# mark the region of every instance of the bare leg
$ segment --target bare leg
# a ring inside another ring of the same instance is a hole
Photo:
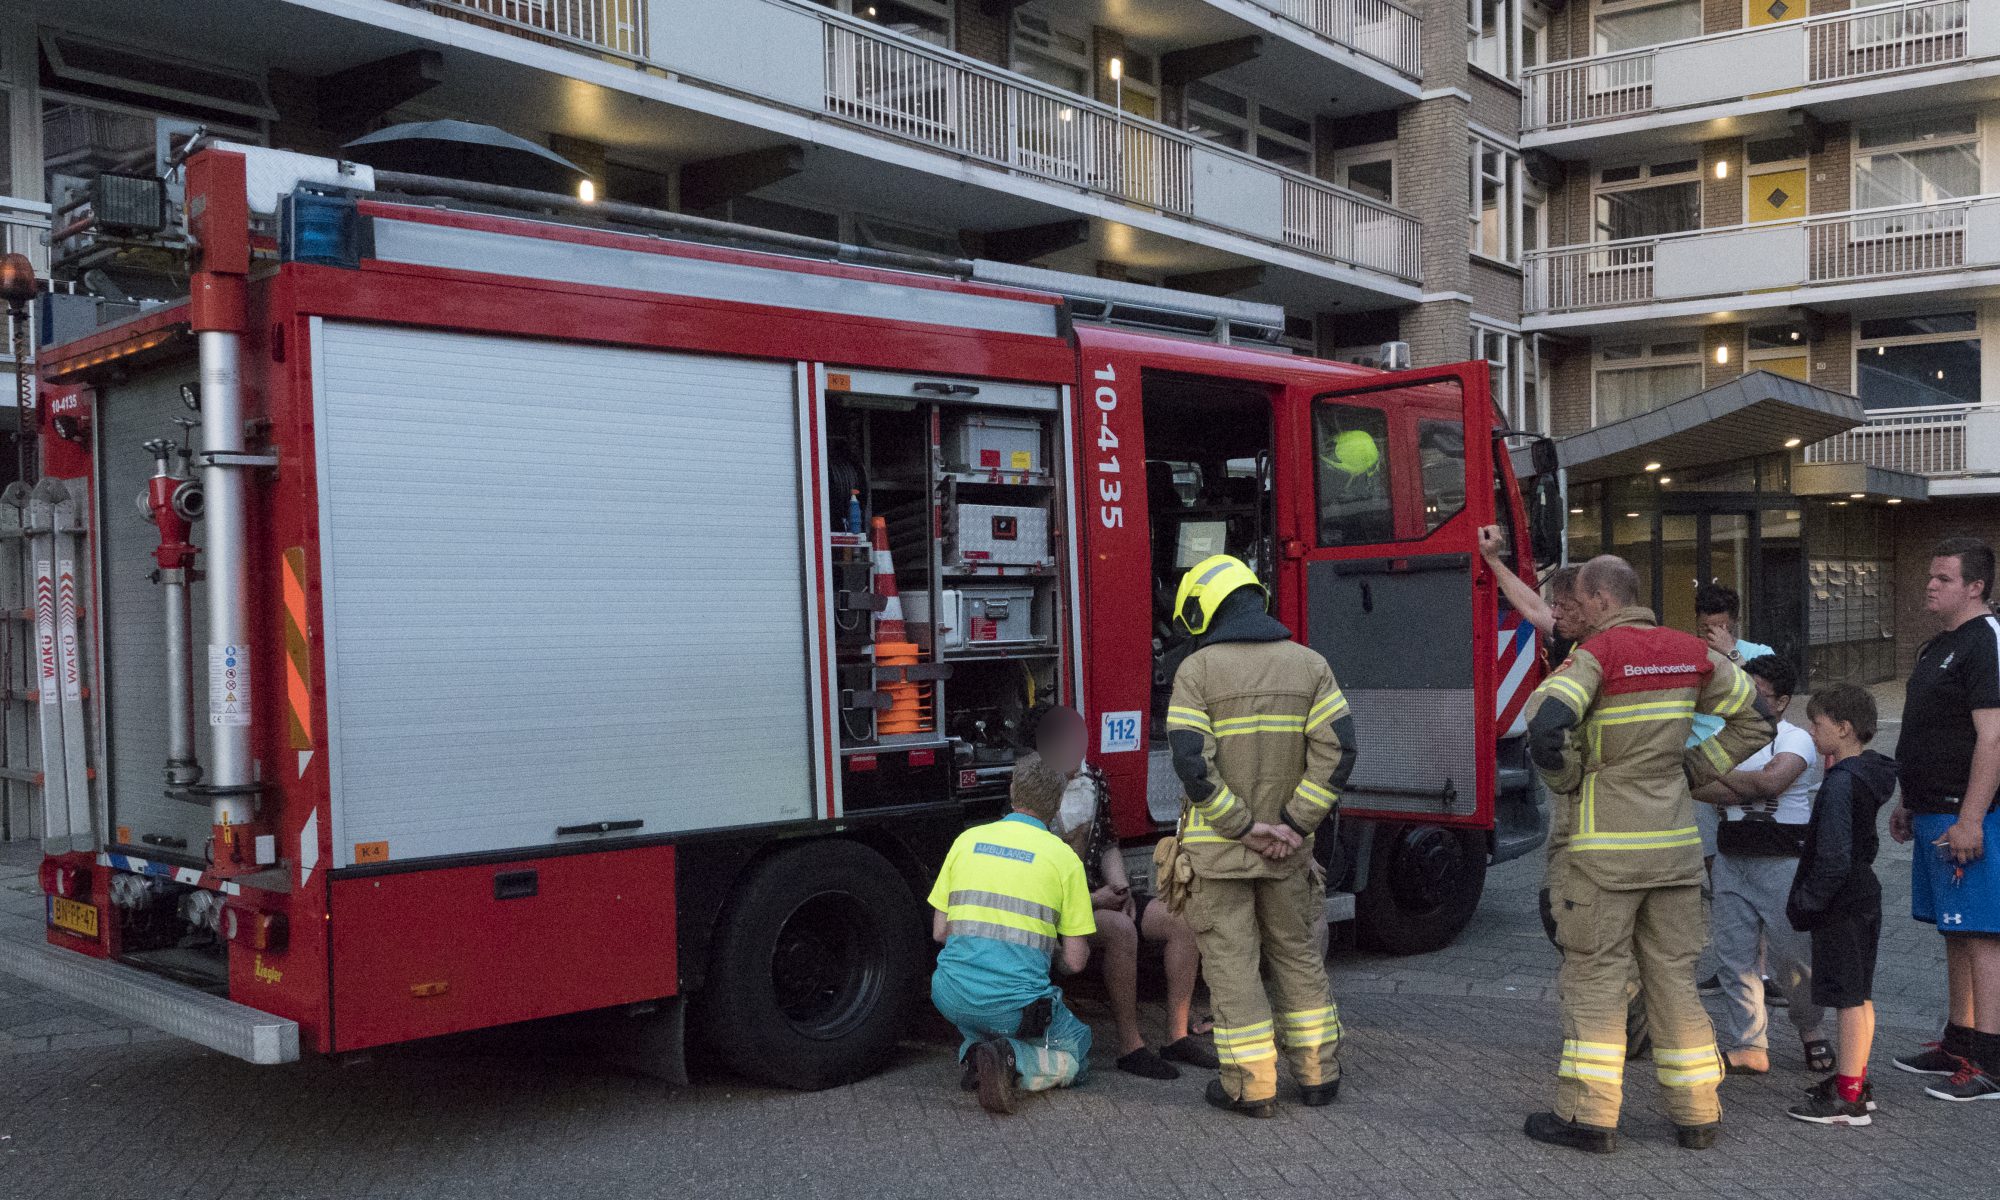
[[[1865,1074],[1875,1028],[1875,1016],[1872,1001],[1864,1001],[1860,1006],[1838,1009],[1838,1025],[1837,1072],[1842,1076],[1857,1077]]]
[[[1089,938],[1094,948],[1101,956],[1101,973],[1113,1012],[1120,1041],[1120,1056],[1145,1046],[1139,1022],[1136,993],[1138,934],[1131,920],[1122,910],[1098,909],[1095,913],[1098,931]]]
[[[1971,1027],[1983,1034],[2000,1034],[2000,937],[1985,935],[1966,935],[1953,938],[1954,943],[1963,942],[1967,944],[1974,1005],[1974,1022]]]
[[[1144,915],[1142,933],[1147,941],[1163,943],[1166,980],[1166,1041],[1170,1044],[1187,1036],[1192,999],[1200,963],[1199,951],[1192,931],[1182,919],[1168,910],[1165,904],[1156,901],[1148,906]]]
[[[1949,1019],[1951,1023],[1967,1029],[1976,1029],[1976,1011],[1973,957],[1974,953],[1973,938],[1966,935],[1946,935],[1949,1006]]]

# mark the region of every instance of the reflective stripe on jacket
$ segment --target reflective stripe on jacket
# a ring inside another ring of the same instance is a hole
[[[1558,770],[1538,764],[1558,800],[1571,804],[1568,849],[1573,861],[1597,886],[1612,890],[1700,883],[1703,853],[1690,789],[1717,779],[1771,740],[1775,729],[1755,704],[1756,694],[1749,677],[1694,636],[1657,627],[1650,610],[1635,606],[1618,611],[1538,688],[1529,708],[1531,729],[1540,721],[1542,705],[1561,704],[1571,718]],[[1723,718],[1723,730],[1694,749],[1685,745],[1696,712]]]

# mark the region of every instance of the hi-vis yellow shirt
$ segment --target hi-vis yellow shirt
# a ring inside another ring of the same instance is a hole
[[[1033,818],[1017,812],[997,822],[968,829],[955,840],[929,896],[930,906],[946,914],[946,944],[938,959],[938,975],[974,1007],[1016,1007],[1030,1003],[1051,991],[1049,968],[1062,936],[1090,936],[1096,928],[1083,865],[1068,845]]]

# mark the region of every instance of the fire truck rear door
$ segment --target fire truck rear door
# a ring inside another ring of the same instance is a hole
[[[1300,599],[1307,642],[1327,656],[1352,707],[1361,751],[1342,812],[1474,826],[1491,822],[1496,618],[1491,589],[1474,586],[1478,528],[1493,521],[1494,497],[1490,436],[1493,420],[1483,363],[1382,375],[1355,386],[1317,395],[1300,411],[1309,428],[1312,488],[1301,490],[1304,570],[1290,573],[1306,593]]]

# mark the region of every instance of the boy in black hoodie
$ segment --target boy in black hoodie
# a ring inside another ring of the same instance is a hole
[[[1815,693],[1807,707],[1815,746],[1829,761],[1811,816],[1798,869],[1787,903],[1787,916],[1794,928],[1811,934],[1813,969],[1811,993],[1814,1003],[1838,1010],[1839,1031],[1836,1073],[1809,1090],[1807,1101],[1788,1110],[1790,1116],[1813,1123],[1862,1126],[1870,1124],[1874,1104],[1866,1075],[1875,1024],[1871,995],[1881,923],[1881,890],[1871,866],[1878,850],[1877,813],[1897,787],[1897,764],[1892,760],[1865,747],[1877,730],[1877,711],[1870,694],[1854,685],[1840,684]]]

